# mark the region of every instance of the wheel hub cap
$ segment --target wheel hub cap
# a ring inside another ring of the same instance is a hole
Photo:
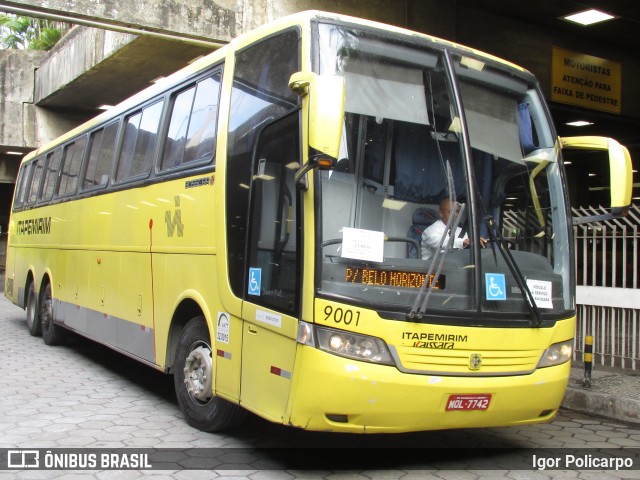
[[[190,352],[185,362],[184,373],[185,380],[184,380],[188,393],[196,400],[202,402],[207,402],[212,396],[212,374],[213,368],[211,351],[208,347],[200,346]]]

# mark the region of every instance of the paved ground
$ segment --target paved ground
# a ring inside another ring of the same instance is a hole
[[[563,406],[572,410],[622,421],[640,424],[640,374],[636,371],[605,368],[597,365],[593,370],[590,383],[584,383],[585,376],[583,366],[577,365],[573,368],[568,390],[563,402]]]
[[[190,457],[178,459],[171,451],[163,450],[153,458],[154,465],[168,465],[164,470],[91,471],[43,470],[0,471],[0,479],[113,479],[150,478],[154,479],[247,478],[258,480],[306,478],[324,478],[330,480],[380,478],[488,479],[493,478],[531,479],[566,478],[595,479],[640,478],[640,426],[581,414],[564,409],[552,424],[498,429],[461,430],[400,435],[353,436],[305,432],[270,424],[253,416],[238,430],[224,434],[203,433],[190,427],[183,420],[174,396],[171,378],[86,340],[74,337],[62,347],[47,347],[40,338],[31,337],[26,330],[24,312],[0,296],[0,465],[6,465],[1,449],[39,450],[68,448],[74,451],[104,453],[120,448],[192,449]],[[597,457],[603,453],[614,458],[630,457],[634,469],[621,471],[610,469],[588,470],[569,465],[561,470],[535,470],[532,461],[579,455]],[[188,467],[199,466],[200,470],[180,470],[173,465],[177,460]],[[597,391],[597,387],[588,391],[590,399]],[[615,384],[612,373],[606,382]]]

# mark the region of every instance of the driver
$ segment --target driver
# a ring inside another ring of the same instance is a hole
[[[441,200],[439,209],[440,219],[435,222],[423,231],[421,242],[421,256],[423,260],[429,260],[440,246],[440,242],[444,233],[452,211],[452,205],[448,196]],[[462,229],[458,226],[456,230],[453,245],[454,250],[468,247],[470,243],[467,233],[462,234]],[[486,245],[486,239],[480,237],[480,244],[483,249]],[[449,234],[447,234],[444,241],[443,246],[449,243]]]

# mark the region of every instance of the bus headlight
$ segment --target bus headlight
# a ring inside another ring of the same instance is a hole
[[[568,340],[568,341],[557,343],[550,346],[543,354],[538,364],[537,368],[541,368],[563,364],[572,358],[573,340]]]
[[[316,327],[316,335],[318,348],[324,351],[348,358],[372,363],[388,365],[395,365],[387,346],[385,342],[380,338],[357,334],[350,332],[319,327]]]

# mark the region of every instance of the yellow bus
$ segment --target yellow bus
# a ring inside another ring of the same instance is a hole
[[[561,146],[604,149],[610,156],[613,216],[630,203],[630,157],[616,141],[598,138],[558,140],[536,79],[526,70],[478,51],[400,28],[314,10],[287,17],[245,35],[25,157],[18,176],[9,229],[5,296],[26,310],[28,330],[49,345],[60,343],[70,330],[174,376],[178,402],[188,424],[209,432],[232,427],[249,411],[274,422],[312,430],[371,433],[526,424],[551,420],[558,410],[569,376],[576,309],[571,223]],[[426,243],[436,225],[441,235],[429,253]]]

